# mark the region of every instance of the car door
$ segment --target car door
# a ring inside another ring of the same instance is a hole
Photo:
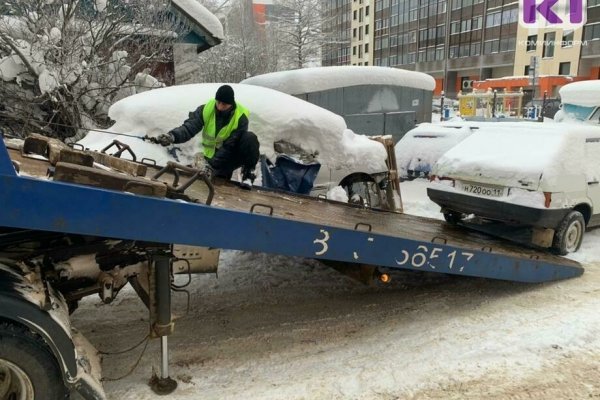
[[[592,215],[588,225],[593,226],[600,225],[600,137],[591,137],[586,138],[585,147],[585,162],[586,168],[587,194],[592,204]]]

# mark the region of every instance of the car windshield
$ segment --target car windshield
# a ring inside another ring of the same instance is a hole
[[[595,107],[590,107],[582,106],[571,104],[564,104],[563,107],[564,112],[574,118],[583,121],[587,120],[591,113],[594,111]]]

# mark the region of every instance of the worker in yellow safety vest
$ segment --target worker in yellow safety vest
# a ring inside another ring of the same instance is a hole
[[[242,187],[250,189],[255,178],[254,170],[259,158],[259,143],[256,135],[248,130],[249,118],[249,111],[236,100],[233,88],[228,85],[222,85],[217,91],[215,97],[191,112],[187,120],[180,126],[151,140],[164,146],[187,142],[202,130],[202,156],[198,157],[196,167],[201,168],[206,176],[211,180],[215,177],[231,179],[234,170],[242,167]]]

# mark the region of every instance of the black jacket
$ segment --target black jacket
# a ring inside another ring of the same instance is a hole
[[[239,120],[237,129],[233,131],[227,140],[225,140],[220,148],[216,150],[215,155],[209,161],[212,167],[217,170],[221,169],[223,165],[227,163],[226,157],[231,154],[233,149],[237,146],[242,134],[248,130],[248,119],[246,115],[242,115]],[[194,111],[189,113],[188,119],[180,126],[170,131],[174,138],[174,143],[182,143],[186,142],[192,138],[202,130],[204,126],[203,115],[203,110],[205,105],[202,105]],[[216,122],[216,132],[218,133],[221,128],[229,123],[234,113],[235,104],[231,109],[225,112],[220,112],[215,109]]]

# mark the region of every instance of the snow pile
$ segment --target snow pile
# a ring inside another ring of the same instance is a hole
[[[321,67],[275,72],[261,75],[245,79],[240,83],[266,87],[293,95],[327,90],[336,88],[363,85],[382,85],[408,87],[432,91],[435,87],[435,80],[429,75],[423,73],[393,68],[369,66],[337,66],[333,67]]]
[[[196,0],[172,0],[172,4],[181,10],[200,25],[211,33],[214,37],[222,39],[225,37],[222,24],[217,17],[208,10],[200,3]]]
[[[340,186],[336,186],[334,187],[328,191],[326,195],[327,199],[343,202],[347,203],[349,199],[348,200],[348,195],[345,189]]]
[[[570,104],[589,107],[600,106],[600,80],[591,80],[587,81],[583,81],[571,83],[564,86],[559,90],[560,97],[563,104],[567,103]]]
[[[317,153],[317,159],[323,166],[372,173],[387,170],[385,163],[386,156],[384,147],[362,135],[357,135],[347,128],[343,118],[331,112],[312,104],[280,92],[262,87],[238,84],[231,84],[235,92],[236,100],[250,110],[250,130],[257,134],[261,145],[260,152],[274,159],[273,143],[278,140],[285,140],[299,146],[310,153]],[[176,86],[149,91],[123,99],[112,106],[109,111],[109,117],[117,122],[108,131],[139,137],[159,135],[181,125],[192,111],[213,97],[221,83]],[[86,147],[100,149],[117,139],[127,143],[139,157],[154,158],[161,166],[176,155],[180,162],[189,163],[199,150],[199,135],[182,145],[176,145],[178,150],[148,143],[136,138],[108,135],[101,132],[91,131],[80,143]]]

